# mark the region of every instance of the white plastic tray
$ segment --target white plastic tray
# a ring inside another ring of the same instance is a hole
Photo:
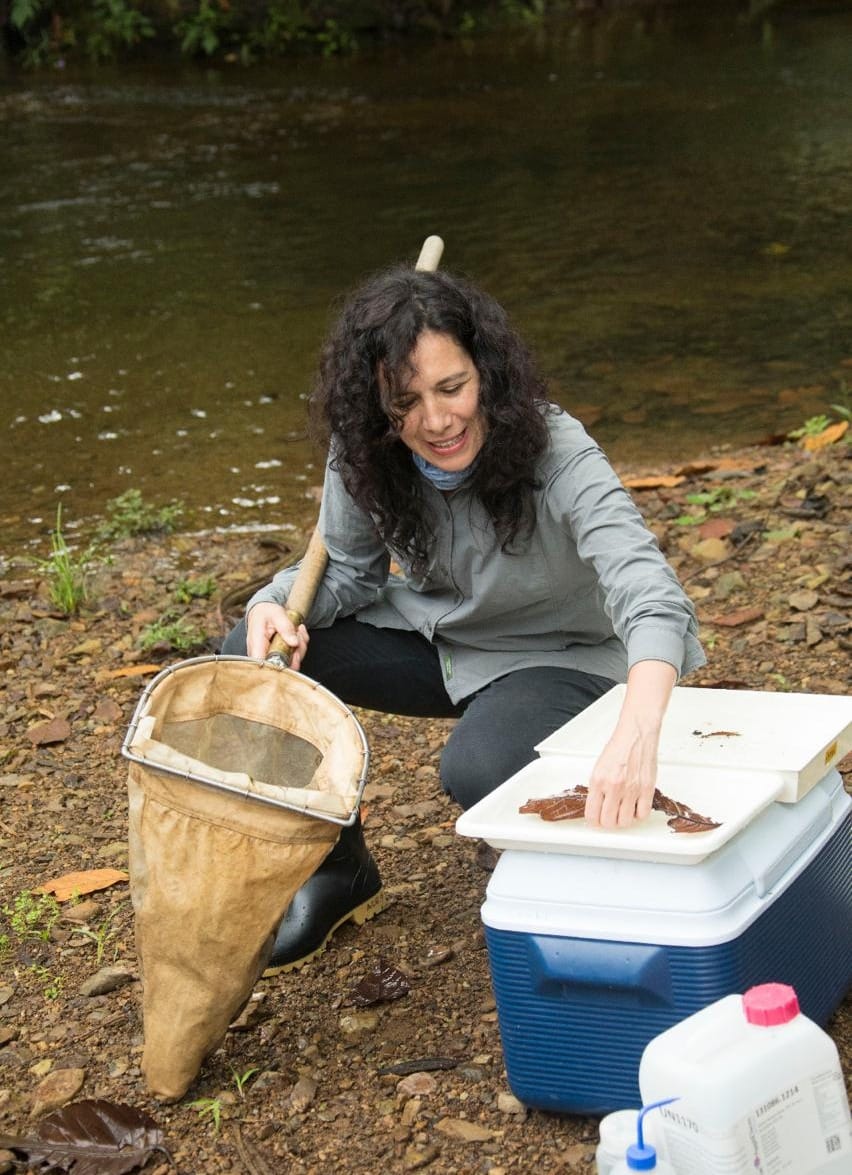
[[[675,687],[663,724],[659,748],[660,765],[683,765],[722,769],[748,777],[766,774],[783,785],[777,799],[794,803],[821,779],[852,747],[852,696]],[[616,724],[626,686],[618,685],[536,747],[541,756],[558,755],[587,761],[596,759]]]
[[[529,764],[459,817],[455,826],[459,835],[483,839],[496,848],[630,858],[680,864],[695,864],[729,840],[778,796],[783,784],[770,776],[670,765],[660,766],[657,785],[666,795],[691,807],[695,811],[721,823],[718,828],[702,833],[676,833],[667,826],[665,813],[654,812],[645,820],[626,829],[609,831],[587,825],[585,820],[544,821],[538,814],[520,814],[519,807],[531,798],[548,797],[588,781],[593,763],[583,764],[550,754]]]

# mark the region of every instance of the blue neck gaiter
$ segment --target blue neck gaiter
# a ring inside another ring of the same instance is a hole
[[[454,471],[446,471],[430,463],[416,452],[412,452],[413,461],[421,474],[425,477],[438,489],[444,491],[451,491],[456,489],[464,483],[472,473],[475,463],[462,470]]]

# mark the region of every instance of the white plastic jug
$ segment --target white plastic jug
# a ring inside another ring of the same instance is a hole
[[[669,1098],[643,1106],[636,1116],[634,1133],[618,1160],[610,1169],[610,1175],[632,1175],[636,1172],[652,1172],[656,1175],[676,1175],[675,1170],[663,1159],[658,1157],[656,1147],[647,1140],[645,1119],[650,1111],[666,1106],[680,1099]]]
[[[781,984],[765,984],[715,1002],[654,1038],[644,1049],[639,1074],[641,1096],[646,1103],[676,1090],[681,1094],[677,1104],[661,1108],[658,1124],[664,1135],[668,1158],[678,1175],[837,1175],[848,1175],[852,1168],[852,1124],[838,1053],[830,1036],[800,1012],[794,988]]]
[[[599,1124],[599,1140],[595,1155],[597,1175],[611,1175],[616,1165],[624,1159],[628,1147],[637,1141],[638,1109],[622,1109],[611,1113],[602,1118]],[[660,1157],[660,1134],[659,1127],[655,1127],[653,1117],[644,1120],[644,1139],[655,1147]]]

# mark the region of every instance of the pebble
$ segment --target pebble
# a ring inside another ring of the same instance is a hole
[[[81,995],[89,997],[103,995],[131,982],[136,978],[134,974],[123,967],[113,965],[104,967],[84,981],[79,990]]]
[[[481,1142],[488,1141],[494,1137],[494,1131],[469,1120],[463,1119],[443,1117],[435,1125],[435,1129],[449,1137],[464,1142]]]
[[[437,1088],[437,1081],[430,1073],[424,1072],[409,1074],[399,1081],[396,1087],[398,1095],[408,1098],[433,1094]]]
[[[85,1083],[86,1071],[80,1068],[56,1069],[43,1079],[36,1088],[32,1096],[31,1116],[36,1117],[65,1105],[77,1095]]]
[[[525,1117],[527,1114],[527,1108],[514,1094],[503,1091],[497,1095],[497,1107],[500,1112],[504,1114]]]

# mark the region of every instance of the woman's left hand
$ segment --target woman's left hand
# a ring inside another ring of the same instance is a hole
[[[663,717],[676,680],[676,670],[666,662],[640,661],[629,672],[625,697],[616,727],[595,765],[589,780],[585,816],[588,824],[608,829],[628,827],[637,819],[645,819],[650,813],[656,784],[658,744]]]

